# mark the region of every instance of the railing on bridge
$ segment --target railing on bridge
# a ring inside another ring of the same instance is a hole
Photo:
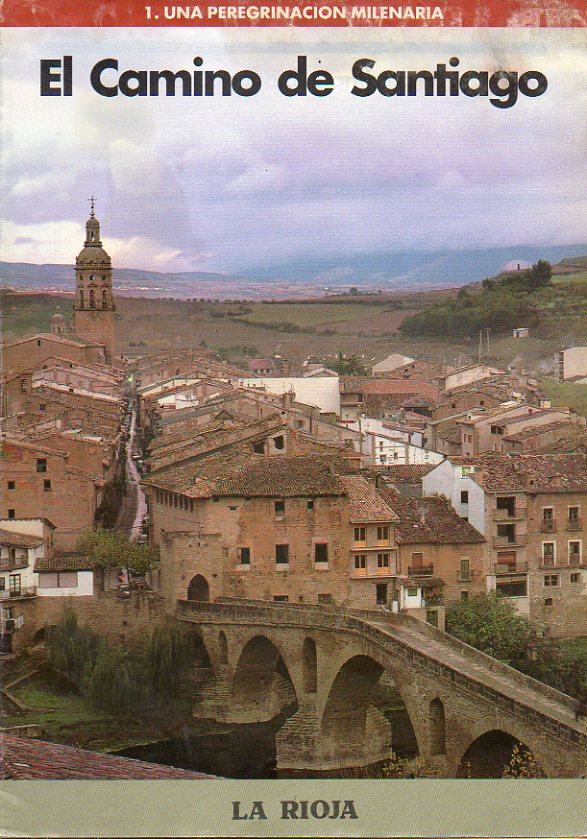
[[[190,615],[209,616],[211,623],[250,623],[263,625],[270,623],[276,626],[301,626],[321,629],[353,631],[368,637],[375,643],[412,662],[418,661],[422,666],[436,674],[442,673],[452,682],[463,686],[470,684],[472,691],[487,698],[491,696],[500,697],[508,703],[516,704],[516,700],[444,663],[440,662],[413,648],[408,642],[387,633],[374,624],[408,624],[416,636],[424,635],[453,649],[471,662],[478,663],[495,674],[500,674],[519,687],[536,692],[574,712],[576,703],[574,699],[543,683],[528,676],[427,623],[405,614],[397,614],[384,610],[378,611],[351,609],[337,605],[294,604],[224,598],[213,602],[177,600],[179,616],[189,619]],[[524,708],[524,713],[541,714],[530,706],[519,706]]]

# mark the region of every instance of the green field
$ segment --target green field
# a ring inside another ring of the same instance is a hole
[[[242,317],[246,320],[258,323],[277,324],[286,322],[301,327],[312,327],[324,324],[342,322],[359,318],[382,312],[382,305],[359,303],[348,303],[285,303],[251,304],[246,307],[252,310]]]
[[[154,740],[162,735],[159,731],[135,719],[117,719],[95,709],[78,694],[73,688],[69,689],[62,681],[39,672],[13,690],[14,695],[28,706],[31,710],[7,716],[3,724],[7,727],[33,724],[40,725],[43,730],[43,737],[49,741],[84,747],[99,751],[111,751]]]
[[[571,274],[554,275],[551,282],[558,284],[566,284],[583,283],[587,282],[587,270]]]
[[[565,406],[574,410],[583,415],[587,415],[587,384],[581,384],[569,382],[565,383],[560,383],[550,378],[545,377],[541,381],[542,386],[546,395],[552,402],[553,406]]]

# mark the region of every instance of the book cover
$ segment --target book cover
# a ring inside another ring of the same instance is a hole
[[[436,5],[320,1],[184,5],[5,0],[1,7],[0,112],[2,367],[2,489],[0,493],[0,661],[3,701],[0,830],[5,836],[584,836],[587,762],[587,575],[582,521],[587,517],[587,311],[586,0],[452,0]]]

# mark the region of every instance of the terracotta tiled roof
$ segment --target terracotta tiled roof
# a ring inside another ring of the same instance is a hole
[[[558,429],[568,429],[569,432],[576,431],[576,426],[572,424],[567,420],[560,420],[547,424],[539,425],[530,427],[504,437],[504,439],[521,441],[536,436],[549,433]],[[503,423],[509,426],[510,423]]]
[[[35,572],[44,571],[74,571],[93,570],[95,563],[92,559],[84,556],[78,553],[61,553],[53,556],[40,558],[36,560],[34,570]]]
[[[28,548],[38,547],[44,543],[43,538],[28,534],[14,532],[0,528],[0,545],[5,546],[27,547]]]
[[[341,475],[340,479],[349,497],[350,522],[394,522],[399,519],[394,512],[370,483],[365,478],[354,475]]]
[[[467,520],[461,518],[446,499],[438,497],[408,498],[400,495],[394,490],[385,488],[380,490],[382,497],[398,516],[399,521],[395,528],[396,540],[399,544],[407,543],[411,544],[423,542],[427,543],[448,544],[480,543],[486,540]]]
[[[204,779],[214,777],[205,774],[113,755],[99,753],[54,743],[7,734],[0,732],[0,777],[23,780],[28,779],[77,780],[168,779]]]
[[[277,455],[269,456],[252,454],[249,447],[235,445],[225,450],[191,461],[164,468],[150,475],[143,483],[196,497],[233,496],[289,497],[301,495],[320,496],[330,496],[345,495],[345,490],[340,480],[332,470],[337,462],[335,457],[314,455],[286,456]]]
[[[537,454],[515,453],[489,453],[468,458],[464,457],[450,458],[457,465],[472,465],[477,468],[469,476],[489,492],[522,490],[530,492],[544,492],[587,491],[587,458],[584,453],[545,453]]]
[[[412,394],[416,394],[430,398],[438,398],[439,390],[436,385],[423,381],[399,378],[397,379],[386,379],[366,380],[363,387],[363,393],[371,395]]]
[[[399,465],[390,465],[386,466],[381,474],[390,478],[393,483],[417,483],[438,464],[409,464]]]

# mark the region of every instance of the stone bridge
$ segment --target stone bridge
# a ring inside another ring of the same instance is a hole
[[[290,714],[276,736],[277,765],[280,770],[318,771],[362,766],[383,760],[406,739],[389,713],[390,705],[400,707],[421,759],[424,774],[440,777],[499,777],[517,742],[530,751],[547,777],[583,777],[587,771],[587,727],[583,720],[576,721],[574,700],[420,621],[401,615],[305,605],[226,600],[218,602],[178,601],[176,618],[192,625],[198,649],[196,670],[200,687],[194,717],[234,723],[266,722],[281,713]]]

